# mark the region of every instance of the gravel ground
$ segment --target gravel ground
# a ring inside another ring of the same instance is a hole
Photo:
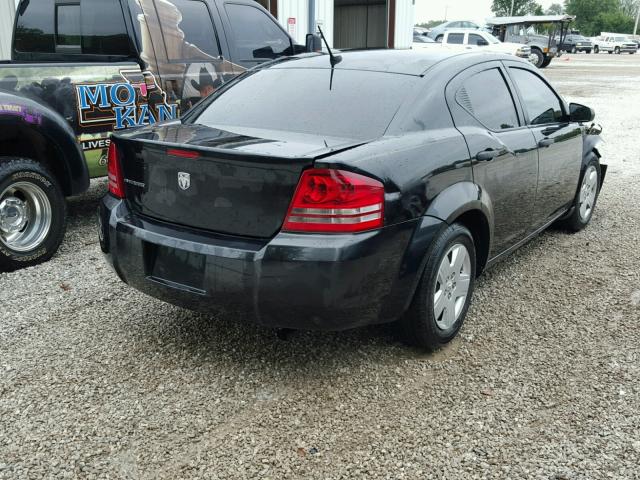
[[[288,340],[232,316],[206,317],[152,300],[118,282],[100,255],[95,232],[94,211],[106,184],[97,180],[87,195],[70,201],[71,219],[66,241],[59,254],[47,264],[13,274],[0,274],[0,478],[318,478],[518,478],[565,479],[640,478],[640,229],[639,190],[640,60],[639,56],[582,55],[555,61],[545,73],[567,97],[593,105],[604,128],[609,175],[591,226],[575,236],[556,231],[544,234],[481,278],[463,332],[450,346],[434,354],[425,354],[398,344],[387,326],[337,333],[296,332]]]

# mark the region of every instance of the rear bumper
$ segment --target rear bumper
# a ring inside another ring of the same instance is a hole
[[[266,326],[318,330],[338,330],[396,320],[410,303],[420,272],[410,247],[415,232],[420,231],[422,245],[444,225],[441,220],[430,217],[425,218],[370,232],[346,235],[312,235],[280,233],[267,241],[208,234],[142,218],[131,213],[124,202],[107,195],[100,204],[101,245],[109,261],[123,281],[146,294],[176,305],[203,312],[228,311]],[[169,267],[161,265],[167,251],[173,259]],[[176,268],[175,255],[183,259]]]

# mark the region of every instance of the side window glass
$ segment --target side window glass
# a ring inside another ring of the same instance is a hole
[[[246,5],[229,3],[224,5],[231,24],[236,61],[241,62],[262,61],[275,58],[284,54],[291,46],[290,39],[279,27],[274,20],[259,9]]]
[[[475,45],[482,46],[487,44],[487,43],[483,37],[477,34],[475,34],[471,33],[470,35],[469,33],[469,39],[468,43],[471,45]]]
[[[520,68],[510,67],[510,73],[520,92],[524,105],[529,117],[529,123],[532,125],[538,125],[559,122],[563,120],[564,114],[561,102],[557,96],[543,80],[532,72]]]
[[[452,44],[463,44],[464,42],[464,34],[462,33],[450,33],[448,37],[447,43]]]
[[[103,55],[128,55],[132,53],[120,2],[112,0],[81,0],[82,50],[82,54]]]
[[[215,32],[208,7],[205,3],[199,0],[154,0],[157,12],[159,17],[168,59],[170,62],[183,63],[190,63],[194,61],[209,61],[217,59],[220,53]]]
[[[63,53],[81,53],[81,9],[80,4],[64,4],[56,5],[55,10],[56,34],[56,52]]]
[[[517,114],[513,99],[501,72],[496,67],[476,74],[466,80],[456,94],[457,103],[484,125],[490,129],[495,131],[513,128],[519,126]],[[490,96],[487,92],[491,92]]]
[[[17,19],[15,35],[15,50],[19,52],[30,53],[55,53],[54,31],[55,5],[55,0],[43,0],[38,2],[22,2],[21,8],[17,13]]]

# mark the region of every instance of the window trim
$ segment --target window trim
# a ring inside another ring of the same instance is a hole
[[[157,6],[157,1],[153,0],[153,7],[157,17],[162,37],[162,42],[166,56],[166,59],[169,64],[182,64],[180,65],[195,63],[210,63],[212,59],[170,59],[166,43],[166,36],[164,29],[163,22],[160,21],[160,15]],[[203,0],[183,0],[189,2],[197,2],[204,5],[208,13],[212,28],[214,33],[215,41],[218,51],[217,57],[212,57],[222,61],[223,58],[222,53],[222,49],[220,44],[219,37],[211,11],[207,2]]]
[[[550,83],[536,72],[523,65],[519,65],[511,62],[505,65],[507,73],[516,92],[524,116],[525,126],[535,128],[545,126],[569,123],[569,118],[567,112],[567,107],[564,100],[550,84]],[[511,75],[511,69],[516,69],[523,70],[530,73],[540,79],[549,89],[554,95],[558,101],[561,107],[563,116],[561,120],[559,120],[542,124],[532,124],[525,102],[519,87]]]
[[[518,108],[519,98],[517,103],[513,90],[514,87],[503,70],[500,65],[491,63],[484,65],[486,67],[479,70],[480,64],[475,65],[464,71],[469,74],[460,79],[460,83],[453,93],[452,99],[461,109],[469,115],[487,130],[493,133],[500,133],[512,131],[528,127],[522,122],[524,121]],[[510,128],[501,129],[497,130],[487,125],[474,114],[466,109],[458,100],[458,92],[464,87],[464,83],[471,78],[481,73],[496,69],[502,78],[512,101],[518,125]]]

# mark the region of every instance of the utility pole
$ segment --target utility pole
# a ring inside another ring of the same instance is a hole
[[[445,22],[447,20],[447,16],[449,7],[449,5],[446,5],[445,8],[445,13],[444,18]]]
[[[516,0],[512,0],[511,3],[510,17],[511,16],[513,16],[515,1]]]
[[[640,19],[640,1],[637,2],[637,7],[638,11],[636,17],[634,29],[634,37],[637,33],[638,26]]]

